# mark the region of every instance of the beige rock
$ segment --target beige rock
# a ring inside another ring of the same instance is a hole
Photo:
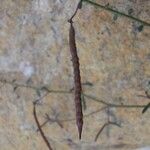
[[[65,93],[73,88],[73,69],[69,50],[68,41],[69,24],[67,21],[74,12],[78,1],[60,0],[6,0],[2,0],[0,6],[0,104],[0,150],[46,150],[47,148],[39,132],[37,132],[37,127],[33,115],[33,102],[46,93],[46,91],[39,91],[40,88],[44,86],[52,90],[47,96],[42,99],[37,107],[37,113],[40,124],[46,121],[45,114],[47,114],[54,120],[58,119],[59,122],[49,122],[43,128],[44,133],[54,149],[59,150],[132,150],[150,146],[150,127],[149,110],[144,114],[142,114],[142,108],[133,108],[115,107],[105,108],[101,101],[108,103],[122,105],[144,105],[148,103],[149,99],[145,97],[144,91],[149,88],[148,83],[150,79],[150,27],[144,26],[141,32],[139,28],[141,24],[121,16],[116,17],[111,13],[96,7],[96,8],[84,2],[83,7],[77,14],[74,19],[74,24],[76,32],[76,38],[77,46],[80,62],[81,75],[83,86],[83,91],[85,94],[86,108],[84,111],[84,123],[82,140],[78,141],[78,134],[75,119],[74,97],[73,93]],[[104,5],[108,4],[116,9],[126,13],[130,13],[136,17],[148,22],[150,22],[149,13],[150,15],[149,7],[150,3],[146,0],[132,1],[119,0],[115,1],[111,0],[107,1],[101,0],[97,0],[97,3]],[[96,143],[94,139],[100,129],[109,119],[121,125],[121,129],[113,125],[107,126],[100,135]]]

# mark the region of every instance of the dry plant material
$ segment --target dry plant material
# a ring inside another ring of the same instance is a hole
[[[56,122],[60,128],[64,128],[63,125],[60,120],[56,117],[55,119],[51,118],[47,113],[46,116],[46,117],[48,121],[52,123]]]
[[[74,84],[75,88],[74,86],[75,94],[75,100],[76,116],[76,121],[79,133],[79,139],[81,139],[82,130],[83,122],[82,104],[81,99],[81,95],[82,91],[81,82],[80,72],[79,65],[79,59],[77,53],[76,45],[75,40],[75,31],[73,26],[73,22],[70,22],[69,40],[70,50],[72,58],[73,67],[74,73]]]
[[[79,64],[79,60],[77,52],[75,37],[75,30],[73,25],[73,21],[72,20],[75,15],[76,15],[77,11],[77,10],[81,8],[81,5],[82,1],[79,2],[74,14],[73,15],[68,21],[70,23],[69,38],[69,43],[72,60],[74,73],[74,84],[75,96],[75,100],[76,116],[76,122],[78,129],[79,135],[79,139],[81,139],[82,130],[83,122],[82,104],[81,99],[81,95],[82,91],[81,82],[80,71]]]
[[[150,101],[144,108],[142,111],[142,113],[145,113],[150,107]]]
[[[106,123],[105,123],[100,129],[96,135],[94,141],[96,142],[98,138],[106,126],[110,125],[114,125],[120,127],[122,127],[120,125],[114,122],[110,122],[110,121]]]
[[[41,127],[37,117],[36,110],[36,102],[34,102],[33,105],[33,112],[34,118],[38,128],[41,135],[49,150],[52,150],[52,148],[45,135]]]

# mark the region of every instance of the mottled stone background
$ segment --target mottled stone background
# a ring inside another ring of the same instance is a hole
[[[46,91],[37,90],[44,86],[52,90],[60,90],[67,91],[73,88],[73,72],[71,59],[68,44],[68,34],[69,26],[68,19],[73,13],[79,0],[0,0],[0,99],[0,150],[46,150],[47,148],[37,129],[33,115],[33,101],[44,95]],[[150,27],[146,26],[142,27],[140,23],[134,21],[90,5],[83,2],[83,8],[79,11],[74,20],[74,24],[76,32],[76,38],[78,50],[83,88],[84,93],[109,103],[135,105],[146,105],[150,100],[139,95],[145,95],[144,91],[149,89],[150,73]],[[54,150],[132,150],[145,148],[145,150],[150,150],[150,113],[149,109],[143,116],[141,108],[119,108],[111,107],[102,109],[105,105],[92,99],[85,97],[86,108],[84,108],[84,124],[82,140],[78,141],[78,135],[75,120],[74,95],[62,93],[58,91],[53,91],[42,99],[39,106],[37,106],[37,112],[40,123],[42,123],[46,120],[45,113],[54,119],[57,117],[60,121],[60,125],[55,122],[50,122],[45,125],[43,129]],[[110,7],[134,16],[145,21],[150,22],[150,0],[96,0],[100,4],[105,5],[109,3]],[[94,142],[95,136],[99,130],[108,119],[121,125],[121,128],[111,125],[105,128],[96,142]],[[20,84],[19,88],[16,84]],[[25,87],[26,85],[31,87]]]

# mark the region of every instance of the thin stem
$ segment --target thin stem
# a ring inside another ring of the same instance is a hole
[[[68,93],[69,94],[73,92],[69,90],[68,91],[64,90],[55,90],[51,89],[53,90],[47,88],[46,86],[36,87],[37,86],[32,86],[24,84],[16,83],[12,81],[9,81],[0,79],[1,84],[2,83],[11,85],[16,87],[29,88],[33,90],[46,91],[49,93],[58,93],[67,94]]]
[[[49,122],[56,122],[59,126],[60,128],[64,128],[60,120],[56,117],[55,119],[51,118],[47,113],[46,116],[46,117]]]
[[[83,118],[85,118],[95,114],[105,109],[107,107],[103,107],[99,109],[97,109],[97,110],[92,112],[88,114],[83,115]],[[75,118],[72,118],[68,119],[61,119],[63,120],[59,119],[59,122],[65,122],[74,121],[77,119]],[[41,124],[41,128],[46,125],[49,121],[50,121],[52,120],[48,119],[43,123]],[[53,123],[57,121],[55,120],[54,120]],[[37,129],[37,131],[38,131],[38,130]]]
[[[14,81],[9,81],[1,79],[0,78],[0,82],[4,84],[9,84],[13,86],[18,87],[30,88],[34,90],[38,90],[38,88],[34,86],[27,85],[13,82]]]
[[[93,96],[85,94],[82,94],[89,99],[91,99],[95,101],[99,102],[110,107],[114,107],[127,108],[143,108],[147,105],[126,105],[120,104],[122,105],[118,104],[115,104],[106,102],[103,100],[101,100]]]
[[[33,103],[33,112],[34,118],[39,130],[41,135],[49,150],[52,150],[52,148],[45,135],[41,127],[37,117],[36,110],[36,103],[37,102]]]
[[[86,2],[90,4],[98,7],[113,13],[116,13],[117,14],[125,17],[138,22],[141,23],[146,26],[150,26],[150,23],[146,22],[135,17],[131,16],[119,11],[113,9],[108,7],[109,6],[104,6],[97,3],[93,2],[89,0],[83,0],[83,2]]]
[[[12,82],[11,81],[1,80],[0,81],[1,82],[7,84],[9,84],[13,86],[21,87],[26,88],[30,88],[34,90],[40,90],[40,91],[44,90],[48,92],[48,94],[51,93],[55,93],[66,94],[70,94],[74,91],[66,90],[55,90],[51,89],[53,90],[46,88],[48,87],[42,86],[41,88],[33,86],[26,85]],[[83,93],[83,96],[89,99],[89,100],[93,100],[103,104],[110,107],[114,107],[127,108],[143,108],[147,106],[148,105],[124,105],[120,104],[122,105],[110,103],[106,102],[105,101],[95,97],[94,96]]]
[[[72,21],[76,14],[79,8],[80,10],[82,6],[82,0],[80,0],[74,13],[70,19],[67,21],[70,23],[72,23]]]
[[[106,126],[110,125],[114,125],[120,127],[122,127],[120,125],[114,122],[108,122],[104,124],[100,129],[96,135],[94,141],[96,142],[98,138]]]

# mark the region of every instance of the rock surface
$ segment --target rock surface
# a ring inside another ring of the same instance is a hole
[[[139,23],[124,17],[116,15],[84,2],[82,8],[77,14],[74,19],[74,24],[76,32],[76,39],[80,63],[81,75],[83,86],[83,91],[85,94],[84,123],[82,141],[78,141],[78,134],[75,121],[74,94],[66,92],[73,88],[73,72],[68,43],[68,35],[69,27],[68,18],[73,14],[78,2],[78,0],[2,0],[0,6],[0,105],[0,150],[46,150],[47,148],[37,129],[33,115],[33,102],[43,96],[47,90],[38,90],[44,86],[52,90],[47,96],[40,100],[40,105],[37,106],[37,114],[41,125],[46,119],[44,114],[48,114],[53,120],[43,127],[45,134],[54,149],[59,150],[132,150],[150,146],[150,109],[142,115],[142,108],[112,107],[104,107],[107,105],[102,104],[101,100],[109,103],[120,105],[146,105],[150,100],[145,97],[145,91],[150,89],[150,27],[143,26]],[[134,16],[149,23],[150,21],[150,1],[146,0],[114,0],[97,0],[96,2],[103,5],[109,5],[109,7]],[[113,125],[107,126],[100,135],[96,142],[93,141],[100,128],[109,120],[121,125],[121,129]]]

